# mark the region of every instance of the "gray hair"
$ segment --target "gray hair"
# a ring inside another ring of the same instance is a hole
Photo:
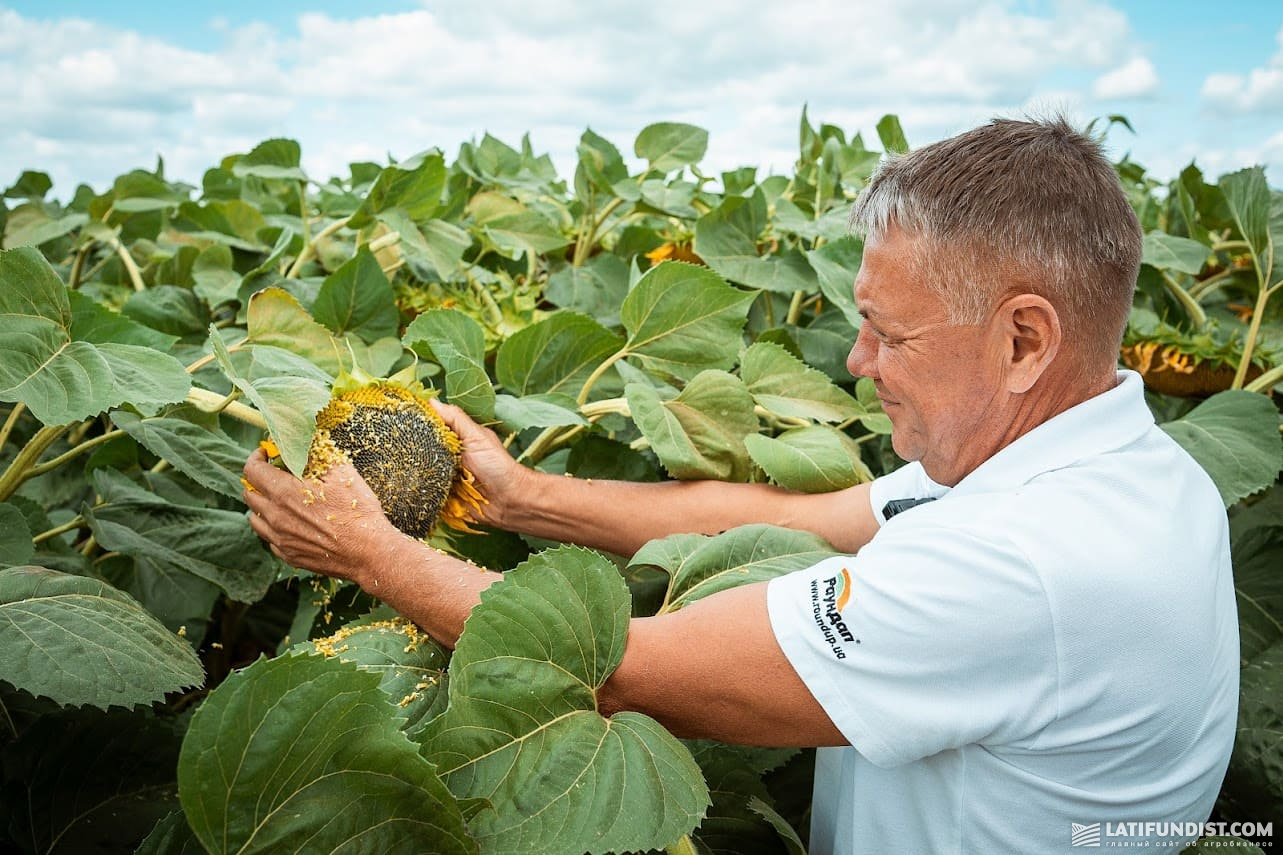
[[[981,127],[885,161],[855,203],[850,219],[852,228],[874,241],[893,228],[916,240],[916,272],[944,301],[953,324],[982,323],[997,301],[1015,293],[1036,293],[1057,309],[1067,341],[1115,360],[1130,308],[1140,261],[1142,236],[1139,222],[1098,142],[1058,117],[1042,120],[997,119]]]

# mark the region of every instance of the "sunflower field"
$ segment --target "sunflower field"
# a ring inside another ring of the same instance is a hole
[[[251,532],[241,498],[241,465],[269,431],[289,469],[301,472],[319,412],[343,371],[419,380],[497,432],[523,465],[578,478],[762,480],[807,493],[840,490],[899,466],[871,381],[851,378],[843,363],[861,321],[850,293],[863,246],[846,228],[849,206],[885,153],[909,149],[896,117],[884,117],[869,138],[801,116],[797,162],[789,175],[702,171],[708,133],[690,124],[658,123],[640,131],[628,154],[589,129],[581,137],[573,176],[560,176],[549,156],[487,136],[463,145],[452,161],[435,148],[391,164],[355,163],[340,177],[309,176],[296,141],[274,138],[208,168],[198,187],[168,179],[162,163],[58,200],[45,173],[24,171],[0,198],[0,848],[27,853],[367,852],[516,853],[805,853],[813,752],[679,740],[642,714],[600,715],[594,694],[619,662],[629,617],[672,611],[713,592],[807,567],[834,551],[816,536],[767,526],[661,539],[625,558],[500,532],[437,531],[431,545],[509,575],[484,596],[453,654],[365,593],[284,565]],[[1143,373],[1156,420],[1212,474],[1230,514],[1243,664],[1238,740],[1214,819],[1283,822],[1283,446],[1278,398],[1283,379],[1283,201],[1259,167],[1209,179],[1193,164],[1166,182],[1125,157],[1116,168],[1145,229],[1144,260],[1120,363]],[[1127,120],[1114,116],[1094,128],[1100,135]]]

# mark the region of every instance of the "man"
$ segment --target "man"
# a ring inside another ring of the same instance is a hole
[[[1235,730],[1238,652],[1226,519],[1216,490],[1202,470],[1152,423],[1137,375],[1115,369],[1139,261],[1141,231],[1111,168],[1092,141],[1056,121],[999,121],[890,161],[873,178],[851,218],[867,239],[854,297],[865,320],[847,362],[851,373],[871,377],[894,427],[893,445],[910,464],[879,480],[829,495],[800,495],[764,485],[590,482],[544,475],[516,465],[495,437],[451,406],[439,408],[464,439],[466,464],[487,496],[486,523],[629,555],[649,539],[680,531],[715,532],[754,521],[811,530],[850,554],[788,576],[710,596],[672,615],[633,620],[623,662],[603,689],[602,710],[639,709],[680,734],[753,744],[818,746],[812,852],[1000,853],[1069,851],[1073,823],[1204,821],[1221,783]],[[293,565],[353,580],[451,645],[483,588],[500,578],[424,548],[371,516],[327,520],[299,500],[297,482],[255,454],[246,465],[253,528]],[[361,481],[344,469],[328,478],[329,508],[376,503]],[[1145,838],[1150,848],[1181,848],[1172,838]]]

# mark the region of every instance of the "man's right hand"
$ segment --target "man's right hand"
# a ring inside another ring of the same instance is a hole
[[[478,425],[459,407],[432,400],[431,402],[447,425],[460,437],[462,444],[462,466],[474,475],[476,487],[489,503],[482,506],[480,522],[502,528],[523,495],[530,495],[526,485],[536,473],[515,461],[493,431]]]

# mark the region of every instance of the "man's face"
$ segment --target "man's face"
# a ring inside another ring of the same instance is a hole
[[[990,406],[995,401],[1001,378],[1002,356],[994,336],[988,334],[988,325],[950,325],[944,302],[919,279],[910,255],[913,239],[890,229],[878,240],[866,243],[861,266],[855,282],[855,301],[865,320],[846,362],[852,375],[870,377],[893,427],[892,442],[896,453],[908,461],[919,460],[932,479],[951,486],[987,457],[989,433],[997,429]]]

